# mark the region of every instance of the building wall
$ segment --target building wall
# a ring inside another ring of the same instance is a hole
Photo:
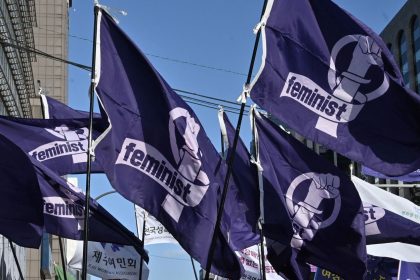
[[[34,0],[18,1],[20,0],[0,0],[0,38],[3,42],[0,46],[0,115],[9,115],[23,117],[31,117],[32,113],[28,95],[34,93],[33,75],[31,62],[34,58],[34,55],[27,51],[14,47],[18,45],[33,47],[33,26],[35,23]],[[20,279],[17,265],[12,252],[9,241],[6,237],[0,235],[0,279],[8,280]],[[15,245],[14,245],[18,261],[23,274],[26,275],[26,249]]]
[[[413,22],[416,17],[420,20],[420,6],[418,0],[408,0],[407,2],[383,30],[380,35],[394,56],[397,66],[401,69],[402,61],[403,63],[399,45],[401,34],[404,33],[406,40],[407,55],[408,73],[406,86],[415,91],[420,92],[418,85],[420,81],[420,74],[417,82],[416,77],[416,64],[413,36]],[[389,190],[413,201],[414,199],[412,191],[408,188],[400,188],[399,192],[396,188],[392,188]],[[420,64],[418,64],[417,71],[420,71]],[[418,50],[418,58],[420,55],[420,50]],[[398,182],[390,182],[394,184]],[[383,181],[378,183],[384,183]]]
[[[65,0],[36,0],[37,26],[34,28],[35,48],[41,51],[62,59],[67,59],[68,55],[68,35],[69,23],[68,14],[69,2]],[[68,70],[68,64],[37,55],[37,60],[33,65],[34,81],[37,89],[40,86],[44,89],[46,94],[66,104],[68,100],[67,95],[68,86],[67,82]],[[32,98],[31,103],[33,106],[34,115],[41,116],[40,104],[38,98]]]
[[[401,64],[401,60],[400,51],[398,47],[399,43],[399,38],[402,32],[404,32],[407,41],[408,53],[408,61],[409,83],[409,87],[413,90],[419,92],[419,89],[416,89],[415,82],[415,55],[413,49],[414,44],[413,39],[411,35],[413,30],[412,25],[413,21],[416,17],[420,19],[420,4],[418,0],[408,0],[401,10],[397,14],[384,29],[380,34],[386,44],[391,47],[391,51],[394,55],[396,61],[399,67]]]

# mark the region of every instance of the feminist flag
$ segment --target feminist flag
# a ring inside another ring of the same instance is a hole
[[[362,279],[366,269],[366,250],[364,221],[362,204],[359,196],[349,177],[334,166],[309,149],[266,118],[254,112],[256,129],[258,133],[256,137],[259,159],[263,168],[264,182],[264,234],[269,238],[277,242],[272,245],[268,244],[269,248],[269,259],[275,268],[277,263],[282,268],[285,264],[275,260],[279,256],[285,261],[297,261],[292,266],[295,273],[304,263],[308,263],[325,268],[342,276],[346,279]],[[271,261],[270,256],[273,251],[275,259]]]
[[[44,222],[42,213],[43,209],[42,198],[34,168],[23,151],[6,138],[0,135],[0,149],[1,153],[0,160],[0,170],[1,174],[0,189],[0,222],[2,226],[0,228],[0,233],[8,238],[15,243],[23,247],[38,248],[40,245]]]
[[[84,224],[84,214],[85,196],[79,188],[72,185],[59,176],[54,172],[47,168],[37,161],[31,158],[32,163],[34,166],[43,201],[43,207],[44,225],[46,232],[63,237],[78,240],[83,240]],[[124,244],[133,246],[148,260],[140,241],[132,232],[127,229],[107,211],[92,198],[90,204],[89,229],[89,234],[88,239],[92,241],[113,243]]]
[[[232,173],[233,183],[230,187],[227,196],[227,201],[225,205],[225,212],[227,217],[229,217],[230,227],[229,235],[230,241],[235,250],[241,250],[256,244],[259,242],[260,238],[258,233],[257,224],[259,216],[259,196],[257,172],[257,168],[250,162],[251,156],[242,140],[238,138],[234,161],[232,167]],[[230,122],[227,116],[223,111],[219,111],[219,121],[223,137],[226,137],[227,151],[227,160],[231,155],[231,145],[233,144],[235,133],[235,129]]]
[[[126,35],[122,32],[109,15],[99,9],[97,41],[100,47],[97,53],[96,62],[99,71],[96,75],[96,90],[111,125],[96,143],[95,154],[97,159],[103,167],[113,187],[127,199],[142,207],[162,223],[165,227],[189,254],[205,268],[211,240],[209,236],[214,230],[218,205],[224,176],[223,165],[221,158],[207,137],[201,124],[193,111],[171,88]],[[217,238],[211,273],[236,279],[240,276],[240,264],[224,235],[227,229],[216,229],[215,235]]]
[[[67,238],[78,239],[83,239],[83,228],[85,197],[79,190],[67,184],[65,180],[36,160],[28,156],[16,145],[6,138],[0,135],[0,148],[2,155],[0,160],[1,170],[0,196],[2,200],[0,204],[0,220],[3,225],[0,229],[0,233],[9,238],[15,243],[21,246],[35,248],[39,248],[43,231]],[[93,200],[91,202],[89,223],[90,225],[89,240],[125,244],[133,246],[148,260],[148,256],[144,252],[139,239],[114,218],[102,207]]]
[[[13,142],[26,153],[33,158],[60,175],[64,175],[74,173],[85,173],[87,168],[88,129],[89,123],[89,119],[70,119],[74,117],[68,115],[69,119],[28,119],[5,117],[0,117],[0,128],[1,134]],[[93,123],[94,130],[92,135],[94,140],[105,128],[105,123],[100,119],[95,119]],[[92,163],[92,172],[101,172],[102,168],[94,160]]]
[[[368,183],[352,175],[352,180],[356,187],[363,202],[365,216],[366,238],[367,244],[376,244],[376,251],[382,249],[377,255],[385,257],[396,258],[400,258],[399,256],[409,255],[409,251],[405,245],[408,244],[420,246],[420,207],[408,200],[402,197],[393,194]]]
[[[401,261],[399,266],[398,273],[398,280],[410,280],[419,279],[420,277],[420,263],[413,263]]]
[[[61,102],[55,99],[50,97],[43,94],[40,94],[41,103],[45,119],[68,119],[85,118],[85,119],[89,118],[89,112],[84,111],[76,110]],[[94,113],[94,118],[101,118],[101,114]]]
[[[396,176],[409,173],[420,168],[420,97],[403,85],[401,75],[389,51],[379,36],[363,24],[329,0],[318,1],[302,0],[269,0],[262,24],[263,44],[263,63],[251,89],[251,97],[256,103],[300,134],[386,175]]]
[[[388,179],[397,180],[405,182],[416,182],[420,181],[420,169],[418,169],[410,173],[403,175],[395,177],[387,176],[381,173],[375,171],[365,166],[362,166],[361,174],[362,172],[362,174],[378,178],[384,179]]]

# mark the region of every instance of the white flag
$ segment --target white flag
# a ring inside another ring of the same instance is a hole
[[[146,211],[142,208],[136,205],[135,207],[137,223],[138,230],[139,236],[142,236],[143,230],[144,219],[146,219],[145,230],[145,237],[144,244],[147,245],[163,243],[173,243],[177,244],[178,243],[171,234],[167,231],[165,227],[151,215]]]
[[[140,271],[140,256],[132,246],[127,246],[108,243],[93,242],[89,241],[88,246],[87,260],[88,264],[87,273],[105,279],[113,279],[138,280]],[[83,242],[74,240],[67,239],[67,251],[66,253],[68,266],[73,269],[78,270],[82,270],[83,249]],[[149,270],[145,262],[143,262],[142,277],[141,279],[148,280]]]
[[[245,280],[252,279],[259,280],[263,278],[261,278],[259,254],[259,249],[257,245],[255,245],[236,252],[236,253],[240,260],[244,268],[245,272],[244,276],[242,276],[241,280]],[[266,280],[279,280],[284,279],[278,275],[266,258],[265,262]]]

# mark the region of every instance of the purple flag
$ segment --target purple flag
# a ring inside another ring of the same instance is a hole
[[[96,60],[100,71],[97,75],[97,93],[111,124],[106,134],[101,136],[101,141],[96,143],[95,153],[113,187],[126,198],[145,209],[164,225],[185,250],[204,267],[206,263],[213,230],[215,225],[217,206],[223,183],[222,160],[206,135],[203,128],[194,112],[168,85],[139,50],[104,11],[100,11],[98,18],[98,40],[100,46]],[[241,268],[238,260],[222,232],[228,232],[226,228],[216,232],[216,248],[212,264],[212,273],[226,277],[239,278]]]
[[[398,261],[394,259],[387,258],[383,258],[371,256],[368,255],[367,264],[367,273],[364,280],[391,280],[396,279],[398,267]],[[318,268],[316,272],[314,280],[326,280],[330,279],[337,280],[343,280],[343,278],[327,270],[322,268]]]
[[[80,118],[85,119],[89,118],[89,112],[84,111],[76,110],[61,102],[53,98],[47,96],[43,94],[40,94],[41,104],[45,119],[73,119]],[[94,118],[101,119],[102,117],[100,114],[94,113]]]
[[[377,257],[368,255],[367,268],[367,274],[365,280],[395,280],[397,276],[398,270],[399,261],[394,259],[390,258]]]
[[[86,173],[87,148],[89,119],[25,119],[0,116],[0,128],[1,134],[13,142],[29,155],[60,175],[64,175],[72,173]],[[93,140],[105,129],[105,123],[100,119],[95,119],[93,125],[94,129],[93,134]],[[92,164],[92,172],[102,172],[102,168],[95,160]]]
[[[364,206],[366,237],[367,244],[378,244],[396,242],[411,244],[416,245],[420,245],[420,207],[416,205],[412,202],[404,198],[383,190],[352,175],[352,180],[356,187]],[[393,257],[392,252],[389,257]]]
[[[31,158],[33,164],[36,172],[43,201],[43,211],[45,227],[46,232],[63,237],[78,240],[83,240],[84,210],[85,200],[85,196],[80,189],[72,185],[36,160]],[[127,229],[117,220],[93,199],[91,199],[90,204],[89,231],[89,240],[92,241],[123,244],[134,246],[139,252],[147,257],[141,245],[140,241],[132,232]]]
[[[41,163],[25,154],[19,147],[0,134],[0,148],[2,155],[0,160],[2,173],[2,178],[0,186],[0,195],[2,199],[0,203],[0,221],[3,225],[0,229],[0,233],[9,238],[15,243],[21,246],[35,248],[39,248],[43,231],[60,236],[73,239],[83,239],[83,213],[85,197],[81,192],[69,186],[67,182]],[[91,208],[89,240],[132,245],[147,259],[147,255],[144,251],[138,238],[92,199]]]
[[[298,264],[308,263],[331,270],[347,279],[362,279],[366,269],[366,252],[364,220],[362,204],[359,196],[353,184],[348,176],[295,139],[265,117],[256,113],[255,120],[257,131],[257,146],[264,176],[264,231],[267,237],[280,243],[284,248],[275,252],[280,256],[295,258]]]
[[[262,27],[264,47],[263,64],[252,86],[251,97],[256,103],[303,136],[334,150],[381,173],[394,176],[405,174],[420,168],[420,97],[403,85],[401,75],[389,51],[379,36],[356,19],[329,0],[318,1],[302,0],[269,0]]]
[[[1,152],[0,163],[1,167],[0,196],[0,221],[1,225],[0,229],[0,233],[8,238],[15,243],[24,247],[39,248],[40,245],[44,222],[42,214],[42,199],[34,169],[24,152],[6,138],[0,135],[0,148]]]
[[[230,187],[225,205],[225,212],[230,219],[230,242],[236,251],[242,250],[258,243],[260,239],[257,226],[259,215],[259,196],[257,170],[254,165],[250,162],[251,157],[245,145],[240,138],[238,139],[232,171],[233,182]],[[230,146],[234,143],[235,129],[230,122],[227,116],[223,111],[219,111],[219,120],[223,136],[227,138],[227,159],[229,159],[231,152]]]
[[[362,166],[362,168],[361,173],[365,175],[372,176],[377,178],[386,179],[390,179],[397,180],[405,182],[416,182],[420,181],[420,169],[418,169],[408,174],[403,175],[394,177],[390,176],[387,176],[383,174],[373,170],[365,166]]]
[[[401,261],[400,264],[398,274],[398,280],[411,280],[420,279],[420,264],[418,263],[413,263]]]

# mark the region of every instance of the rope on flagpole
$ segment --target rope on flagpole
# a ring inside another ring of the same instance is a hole
[[[233,165],[235,154],[236,149],[239,137],[239,133],[246,104],[246,96],[242,101],[239,115],[233,143],[232,147],[232,151],[228,159],[228,164],[226,177],[225,177],[223,190],[219,206],[217,210],[217,214],[216,221],[211,241],[207,259],[206,268],[205,280],[209,280],[210,273],[212,261],[216,244],[216,240],[217,232],[220,228],[221,219],[223,214],[224,205],[226,198]],[[261,32],[262,31],[258,30],[254,44],[254,47],[251,60],[247,78],[244,88],[248,91],[248,85],[250,84],[259,42]],[[268,0],[265,0],[263,6],[261,14],[260,19],[262,19],[265,12]]]
[[[224,112],[224,108],[221,106],[219,106],[218,117],[219,124],[221,132],[221,151],[222,157],[225,161],[227,155],[225,151],[225,149],[229,147],[229,143],[227,133],[226,126],[224,122],[223,116]]]
[[[100,9],[99,5],[95,5],[94,8],[94,41],[92,55],[91,83],[89,95],[90,99],[89,114],[89,125],[88,138],[87,161],[86,184],[85,204],[84,215],[84,226],[83,251],[82,274],[82,280],[87,280],[87,265],[88,243],[89,228],[88,228],[90,201],[90,183],[91,179],[92,147],[92,136],[93,120],[94,98],[95,83],[96,71],[96,65],[95,61],[96,59],[97,35],[98,25],[97,27],[98,16]]]

